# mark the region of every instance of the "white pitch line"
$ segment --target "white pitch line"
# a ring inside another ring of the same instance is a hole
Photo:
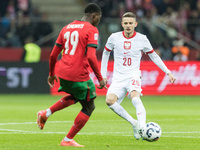
[[[64,134],[65,136],[66,132],[53,132],[35,131],[26,131],[22,130],[4,129],[0,129],[0,134]],[[166,135],[161,135],[164,137],[173,137],[190,138],[200,138],[200,136],[189,136],[191,135],[185,136],[186,135],[181,136],[173,135],[176,134],[200,134],[200,131],[174,131],[170,132],[162,132]],[[86,132],[88,133],[79,133],[77,134],[88,135],[113,135],[128,136],[132,136],[133,133],[131,132],[88,132],[90,133]],[[6,125],[6,128],[9,125],[15,125],[36,124],[36,122],[15,122],[11,123],[0,123],[0,126],[2,126]],[[48,121],[48,123],[73,123],[73,121]],[[90,120],[90,122],[102,122],[102,120]],[[109,122],[116,121],[125,121],[123,120],[109,120]],[[169,134],[171,135],[168,135]]]
[[[67,132],[51,132],[31,131],[18,130],[8,129],[0,129],[0,131],[4,131],[19,132],[30,133],[35,134],[33,133],[38,134],[38,133],[45,134],[64,134]],[[87,133],[78,133],[81,134],[85,134],[89,135],[98,134],[132,134],[132,132],[91,132]],[[191,134],[195,133],[199,134],[200,132],[196,131],[180,132],[176,131],[178,132],[164,132],[162,133],[171,134],[178,134],[176,133],[181,134],[179,133],[184,134]]]
[[[64,134],[65,136],[66,132],[47,132],[31,131],[16,130],[6,129],[0,129],[2,131],[12,131],[10,132],[0,132],[0,134]],[[115,135],[126,136],[133,136],[132,132],[92,132],[88,133],[84,132],[86,133],[82,132],[84,133],[79,133],[77,134],[84,135],[110,135],[117,136]],[[170,137],[185,138],[200,138],[200,136],[185,136],[169,135],[162,135],[162,137]],[[172,133],[170,132],[165,132],[168,133]],[[195,131],[194,133],[196,133]],[[200,133],[199,131],[198,133]]]
[[[18,130],[8,129],[0,129],[0,131],[4,131],[17,132],[22,132],[26,133],[30,134],[28,133],[35,134],[64,134],[67,132],[51,132],[31,131]],[[132,132],[90,132],[88,133],[78,133],[81,134],[93,135],[96,134],[132,134]],[[181,134],[195,134],[193,133],[199,134],[200,132],[196,131],[190,131],[186,132],[164,132],[162,133],[171,134],[178,134],[176,133]]]
[[[11,122],[9,123],[0,123],[0,126],[9,125],[25,124],[36,124],[36,122]],[[175,121],[173,120],[180,121],[185,119],[159,119],[157,120],[151,120],[153,122],[154,122],[161,121],[159,122],[164,121]],[[48,121],[48,125],[50,123],[72,123],[75,121]],[[108,120],[105,122],[124,122],[124,120],[120,119],[122,120]],[[102,122],[105,120],[89,120],[89,122]],[[196,120],[200,120],[200,118],[198,119],[194,119]],[[149,120],[146,121],[149,122],[151,121]]]
[[[35,124],[38,122],[17,122],[13,123],[0,123],[1,126],[6,125],[17,125],[20,124],[18,125],[23,124]],[[50,123],[69,123],[70,122],[70,123],[74,121],[49,121],[47,122]]]
[[[18,133],[31,134],[66,134],[66,132],[43,132],[39,131],[41,132],[37,131],[28,131],[20,130],[6,129],[0,129],[0,131],[8,131],[8,132],[4,132],[4,133],[8,133],[9,131],[12,133],[15,132],[13,133]],[[0,133],[1,135],[1,132]]]
[[[189,133],[187,134],[192,133],[198,133],[199,135],[200,131],[188,131],[184,132],[180,131],[174,131],[172,132],[162,132],[164,133],[177,134],[177,133],[180,134],[186,134]]]
[[[13,122],[9,123],[0,123],[0,126],[7,125],[15,125],[20,124],[18,125],[23,124],[36,124],[36,122]],[[50,123],[72,123],[75,121],[48,121],[48,125]],[[103,120],[89,120],[89,122],[103,122]],[[112,121],[118,122],[122,122],[125,120],[110,120],[107,122],[114,122]]]

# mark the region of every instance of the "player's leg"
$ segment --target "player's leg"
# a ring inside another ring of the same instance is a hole
[[[95,107],[94,102],[94,100],[92,100],[88,102],[86,101],[78,101],[81,103],[82,107],[82,109],[77,116],[74,121],[74,123],[70,130],[64,139],[62,140],[61,145],[62,146],[71,146],[80,147],[84,147],[84,146],[77,143],[72,139],[76,136],[76,135],[85,125],[89,119]]]
[[[84,126],[87,122],[89,120],[90,116],[95,108],[94,101],[95,100],[92,100],[88,102],[86,101],[78,101],[81,103],[82,107],[82,109],[77,116],[74,121],[74,123],[67,135],[65,139],[69,141],[70,139],[72,140],[75,136]]]
[[[132,91],[131,93],[131,97],[132,101],[133,104],[136,109],[136,113],[138,120],[138,121],[140,125],[140,127],[143,127],[145,125],[146,121],[146,111],[144,106],[140,98],[140,93],[136,91]]]
[[[138,121],[141,127],[145,125],[146,121],[146,111],[142,102],[140,98],[141,92],[142,92],[141,85],[141,78],[139,74],[137,77],[131,79],[129,83],[128,90],[129,93],[128,97],[131,98],[133,104],[136,109],[136,113]]]
[[[62,98],[49,108],[46,110],[39,111],[37,114],[37,119],[38,127],[41,129],[43,129],[46,121],[50,115],[57,111],[67,107],[75,103],[76,103],[75,98],[73,95],[73,93],[71,91],[71,87],[73,86],[74,82],[65,80],[60,78],[59,77],[60,81],[60,86],[58,90],[59,91],[63,91],[67,93],[72,93],[70,94],[69,94]]]
[[[88,120],[89,120],[90,116],[95,108],[94,102],[95,96],[96,98],[95,86],[91,79],[90,81],[76,83],[74,86],[76,90],[74,92],[75,98],[81,103],[82,107],[82,109],[77,116],[74,121],[74,123],[71,128],[67,135],[66,136],[61,143],[61,146],[70,146],[83,147],[83,145],[79,145],[73,143],[74,141],[73,139],[80,130],[84,127]]]
[[[63,97],[59,100],[53,105],[48,109],[47,110],[47,115],[46,113],[47,117],[48,117],[55,112],[63,109],[67,107],[76,103],[77,102],[74,97],[73,95],[68,94],[68,95]]]
[[[42,130],[44,127],[46,121],[50,115],[51,115],[55,112],[65,108],[71,105],[76,103],[75,98],[71,95],[69,94],[63,97],[54,104],[49,108],[45,110],[42,110],[37,113],[37,119],[38,127]]]
[[[110,102],[109,104],[108,101],[111,101],[111,97],[116,97],[114,98],[115,100],[117,96],[112,93],[108,95],[106,100],[107,100],[108,107],[121,117],[128,121],[132,126],[133,127],[134,135],[134,136],[137,140],[140,139],[140,135],[138,133],[139,128],[139,124],[137,120],[133,119],[131,115],[129,115],[129,113],[117,102],[122,101],[118,99],[115,103],[109,106]]]
[[[125,88],[124,89],[122,85],[121,87],[118,83],[112,83],[108,90],[108,92],[106,98],[106,103],[110,109],[120,116],[121,117],[127,121],[133,126],[135,126],[135,125],[137,121],[134,119],[132,117],[120,104],[125,96],[127,92]]]
[[[131,98],[133,104],[136,109],[136,113],[138,121],[137,125],[135,126],[137,127],[133,127],[134,133],[134,135],[136,139],[140,139],[139,130],[140,132],[141,127],[145,124],[146,120],[146,112],[142,102],[140,98],[141,92],[142,91],[141,86],[141,79],[139,74],[137,77],[131,79],[131,81],[129,83],[128,90],[129,94],[128,97]]]
[[[135,126],[137,127],[133,127],[134,132],[134,136],[136,139],[140,139],[141,135],[141,128],[145,125],[146,121],[146,112],[142,102],[140,98],[140,93],[136,91],[132,91],[130,94],[131,98],[132,98],[132,102],[134,106],[136,109],[136,113],[138,121],[137,125]]]

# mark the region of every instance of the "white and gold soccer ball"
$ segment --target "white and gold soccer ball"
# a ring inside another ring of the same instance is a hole
[[[150,142],[156,141],[160,138],[162,133],[161,128],[157,123],[153,122],[148,122],[148,124],[147,122],[143,128],[142,127],[142,131],[141,135],[142,133],[141,137],[144,138],[142,139]]]

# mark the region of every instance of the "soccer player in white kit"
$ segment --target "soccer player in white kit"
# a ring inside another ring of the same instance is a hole
[[[107,92],[106,98],[106,102],[109,108],[117,114],[126,120],[132,125],[135,139],[140,139],[140,135],[139,132],[146,122],[146,112],[140,97],[142,89],[141,88],[141,77],[140,64],[142,53],[142,51],[147,54],[156,65],[163,71],[167,74],[171,83],[174,83],[176,79],[173,76],[170,71],[163,62],[153,49],[149,41],[146,36],[142,34],[135,31],[135,27],[137,26],[137,23],[135,14],[131,12],[128,12],[123,15],[121,24],[124,30],[124,31],[117,32],[110,35],[105,46],[103,53],[101,67],[101,72],[105,82],[107,83],[107,77],[106,79],[108,60],[109,60],[110,52],[114,50],[114,68],[112,82]],[[136,109],[137,120],[132,118],[124,108],[120,104],[123,100],[127,93],[128,91],[128,97],[131,98],[133,104]]]

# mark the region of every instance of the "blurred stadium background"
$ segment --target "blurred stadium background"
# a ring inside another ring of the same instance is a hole
[[[165,76],[153,63],[149,63],[149,58],[144,54],[142,58],[142,67],[144,79],[143,88],[147,95],[181,95],[181,93],[188,95],[200,95],[200,45],[200,0],[112,0],[25,0],[0,0],[0,93],[50,93],[48,92],[56,93],[54,89],[50,91],[46,83],[46,78],[48,75],[48,58],[57,37],[62,27],[69,23],[75,19],[81,19],[84,6],[90,2],[96,2],[102,9],[102,18],[98,27],[100,35],[99,44],[97,51],[97,57],[100,62],[103,49],[107,39],[110,34],[117,31],[122,30],[120,22],[123,13],[129,11],[134,12],[137,16],[138,25],[136,31],[140,32],[147,35],[155,50],[173,72],[177,78],[177,83],[173,86],[165,83]],[[40,60],[36,63],[28,63],[24,62],[24,47],[28,42],[34,43],[41,48]],[[109,78],[112,78],[112,69],[110,66],[109,71],[110,71]],[[93,80],[98,84],[93,74],[91,73]],[[111,67],[113,62],[111,56],[110,61]],[[98,94],[105,94],[104,92]]]

